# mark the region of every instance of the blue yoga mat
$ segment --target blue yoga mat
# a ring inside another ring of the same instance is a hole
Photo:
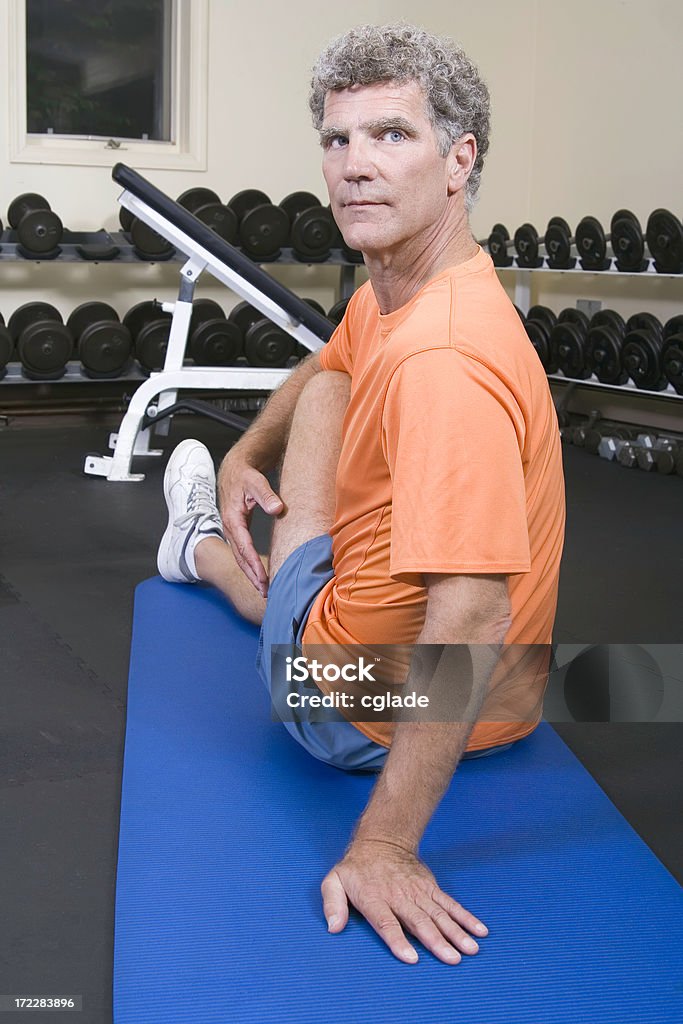
[[[416,944],[421,958],[414,967],[397,961],[355,911],[344,933],[328,935],[319,894],[320,881],[341,855],[373,784],[370,775],[348,775],[314,760],[271,717],[267,694],[253,667],[258,634],[209,589],[167,584],[157,578],[139,585],[136,595],[124,767],[116,903],[114,997],[114,1024],[153,1022],[347,1024],[352,1021],[423,1022],[661,1024],[683,1021],[683,903],[681,887],[645,845],[549,725],[542,723],[532,736],[497,756],[462,762],[424,840],[421,852],[443,887],[486,923],[491,934],[480,942],[480,952],[450,967]]]

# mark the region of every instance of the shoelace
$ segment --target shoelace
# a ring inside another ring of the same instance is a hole
[[[195,528],[199,531],[209,523],[218,529],[222,535],[222,524],[216,507],[213,487],[207,481],[197,480],[193,484],[188,499],[188,511],[174,521],[175,526],[181,527],[191,521],[196,519]]]

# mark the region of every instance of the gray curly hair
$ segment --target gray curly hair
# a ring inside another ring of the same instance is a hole
[[[315,128],[319,131],[323,122],[325,97],[329,90],[339,90],[354,85],[365,85],[388,81],[400,83],[415,81],[421,86],[426,97],[428,114],[435,131],[439,153],[445,157],[455,141],[468,131],[475,135],[477,143],[477,156],[465,189],[465,204],[468,211],[472,209],[478,192],[484,159],[489,147],[490,115],[490,99],[488,89],[477,68],[460,47],[446,37],[439,37],[410,24],[404,22],[383,26],[368,25],[357,27],[334,39],[320,55],[313,68],[309,103]]]

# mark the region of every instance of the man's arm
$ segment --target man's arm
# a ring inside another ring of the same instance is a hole
[[[467,721],[429,723],[409,722],[397,724],[387,761],[345,855],[322,882],[324,910],[330,932],[342,931],[348,921],[348,900],[362,913],[399,959],[412,964],[418,955],[405,936],[402,925],[445,963],[457,963],[461,958],[459,951],[474,954],[478,948],[467,932],[486,935],[486,926],[440,889],[433,875],[418,857],[419,843],[465,749],[469,735],[483,703],[489,680],[496,663],[495,646],[502,643],[510,625],[507,576],[425,576],[428,593],[427,614],[417,644],[462,644],[483,645],[472,649],[474,672],[469,680],[452,682],[467,687]],[[412,690],[413,665],[405,686]]]
[[[262,562],[254,546],[249,530],[249,524],[253,510],[257,503],[268,515],[278,515],[283,509],[282,501],[270,486],[265,474],[276,467],[285,448],[297,402],[306,383],[321,369],[319,352],[315,352],[302,361],[278,389],[274,392],[258,417],[224,458],[218,473],[218,501],[226,538],[240,567],[252,584],[265,596],[267,592],[267,576]]]

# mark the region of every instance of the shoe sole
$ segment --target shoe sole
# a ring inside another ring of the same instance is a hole
[[[183,576],[171,576],[166,574],[164,570],[170,560],[171,542],[173,536],[175,516],[172,506],[172,500],[170,495],[171,483],[171,477],[176,475],[176,465],[181,459],[185,452],[195,447],[198,442],[192,439],[186,439],[177,446],[171,456],[167,465],[164,476],[163,489],[168,512],[168,522],[157,552],[157,567],[160,575],[168,582],[182,582],[186,583],[193,582],[188,580]]]

